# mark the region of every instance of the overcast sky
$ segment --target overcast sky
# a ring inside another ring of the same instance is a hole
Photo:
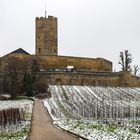
[[[32,54],[36,53],[35,52],[35,18],[37,17],[44,16],[46,6],[48,15],[52,15],[58,17],[58,46],[60,55],[80,56],[87,57],[102,57],[107,59],[113,62],[114,67],[113,69],[119,70],[118,62],[119,58],[119,52],[125,50],[125,49],[129,50],[133,57],[133,64],[137,64],[140,65],[140,26],[140,0],[0,0],[0,57],[18,48],[22,48]]]

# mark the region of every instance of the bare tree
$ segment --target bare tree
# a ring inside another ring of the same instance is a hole
[[[22,78],[23,80],[22,72],[25,70],[27,70],[27,63],[25,62],[21,59],[17,57],[11,56],[9,56],[9,57],[6,64],[7,64],[5,68],[5,73],[6,73],[5,77],[7,77],[8,86],[9,90],[9,94],[10,93],[12,98],[15,98],[16,95],[21,94],[22,86]],[[5,80],[6,80],[6,79],[2,79]]]
[[[130,71],[131,70],[132,56],[128,51],[128,50],[123,51],[125,52],[120,52],[120,57],[119,64],[121,65],[121,69],[124,71]]]
[[[139,72],[139,66],[138,65],[134,65],[134,67],[133,72],[136,77],[138,70]]]
[[[18,71],[20,67],[18,66],[20,66],[20,62],[17,58],[13,57],[12,57],[8,60],[7,69],[7,75],[8,73],[7,77],[8,75],[9,87],[10,93],[12,97],[12,98],[16,98],[15,97],[18,93],[19,91],[20,93],[20,86],[19,75],[19,71]]]

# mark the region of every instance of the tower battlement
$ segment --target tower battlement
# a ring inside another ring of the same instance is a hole
[[[40,21],[41,20],[45,20],[43,21],[50,20],[57,20],[57,18],[53,16],[48,15],[50,16],[46,17],[36,17],[36,20]]]
[[[49,17],[37,17],[36,20],[36,55],[58,55],[57,38],[57,18],[52,16],[47,16]]]

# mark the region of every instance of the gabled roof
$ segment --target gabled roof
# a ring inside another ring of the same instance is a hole
[[[18,49],[10,53],[11,54],[21,54],[30,55],[30,54],[21,48]]]

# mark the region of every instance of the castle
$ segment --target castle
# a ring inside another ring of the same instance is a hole
[[[6,61],[8,61],[10,57],[15,57],[19,59],[24,60],[27,64],[28,62],[28,69],[30,69],[30,62],[34,60],[36,60],[40,70],[37,74],[38,80],[46,80],[47,83],[52,84],[76,85],[82,85],[103,86],[140,86],[140,78],[135,76],[133,76],[128,72],[112,72],[112,62],[109,61],[103,58],[86,58],[82,57],[62,56],[58,55],[58,46],[57,39],[58,41],[57,28],[57,18],[52,16],[47,16],[49,17],[44,16],[46,17],[37,17],[36,20],[36,36],[35,55],[31,55],[22,49],[21,48],[11,53],[4,56],[0,59],[1,72],[4,72],[5,70]]]
[[[101,58],[94,59],[88,58],[84,58],[60,56],[58,55],[57,36],[57,18],[52,16],[48,16],[48,18],[44,17],[36,18],[36,57],[37,55],[40,59],[44,59],[48,60],[46,62],[47,64],[43,66],[43,69],[52,68],[58,69],[65,68],[68,66],[73,66],[78,69],[88,70],[105,71],[112,71],[112,62],[109,61]],[[44,60],[43,60],[44,62],[46,61]]]

